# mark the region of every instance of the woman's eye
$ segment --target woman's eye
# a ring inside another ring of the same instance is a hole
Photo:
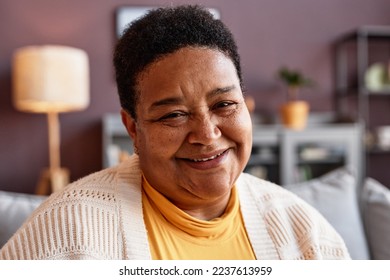
[[[235,102],[227,101],[221,101],[223,102],[219,102],[216,104],[215,105],[213,109],[216,109],[227,108],[231,106],[236,105],[236,103]]]
[[[177,112],[168,113],[157,120],[157,121],[162,123],[163,124],[171,126],[177,126],[181,124],[185,121],[188,114],[184,112],[177,111]]]
[[[181,112],[172,112],[174,113],[170,113],[162,117],[161,120],[172,119],[173,119],[185,116],[185,113]]]

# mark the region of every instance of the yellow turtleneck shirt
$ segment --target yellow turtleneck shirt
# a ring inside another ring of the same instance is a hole
[[[234,186],[232,190],[231,196],[224,214],[220,217],[209,221],[200,220],[193,217],[178,208],[160,193],[151,186],[144,177],[142,198],[144,218],[148,236],[149,243],[152,259],[159,260],[170,260],[211,259],[220,260],[224,259],[253,260],[255,257],[245,229],[239,205],[238,195]]]

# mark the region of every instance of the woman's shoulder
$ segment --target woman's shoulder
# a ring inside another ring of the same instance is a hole
[[[114,198],[115,194],[115,182],[117,174],[117,170],[114,168],[109,168],[88,175],[73,182],[68,185],[63,189],[50,195],[50,197],[43,203],[46,204],[71,203],[77,201],[97,201],[101,200],[107,202]]]
[[[137,184],[141,177],[137,160],[130,158],[130,159],[116,166],[107,168],[90,174],[75,181],[70,184],[61,191],[53,194],[51,200],[56,201],[73,201],[77,200],[92,201],[99,201],[105,203],[109,203],[115,201],[122,188],[128,188],[132,185],[137,185]]]
[[[118,187],[118,182],[123,174],[123,164],[93,173],[71,183],[63,189],[52,194],[33,212],[0,252],[0,259],[36,259],[75,258],[79,256],[85,258],[119,258],[121,249],[106,251],[109,246],[105,244],[91,244],[90,240],[97,240],[98,236],[113,236],[113,240],[105,240],[114,246],[122,246],[118,239],[120,227],[120,210],[119,201],[121,196]],[[60,239],[54,249],[47,245],[53,243],[53,237]],[[34,236],[40,236],[40,244],[35,243]],[[31,248],[27,244],[35,244]],[[99,224],[104,225],[103,227],[95,226]],[[94,246],[99,248],[95,250]]]

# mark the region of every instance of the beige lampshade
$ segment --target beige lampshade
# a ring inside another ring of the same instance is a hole
[[[14,105],[17,109],[22,111],[42,113],[53,112],[65,112],[85,109],[89,104],[89,72],[88,57],[85,51],[70,47],[62,46],[46,45],[44,46],[30,46],[21,48],[15,51],[13,59],[12,71],[13,85],[13,99]]]

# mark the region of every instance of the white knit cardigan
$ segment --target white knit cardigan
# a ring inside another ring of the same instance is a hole
[[[120,259],[147,260],[151,258],[146,230],[143,219],[141,183],[142,179],[137,156],[132,156],[129,160],[115,167],[103,170],[76,181],[60,192],[52,194],[28,219],[0,251],[0,259]],[[293,194],[278,186],[247,174],[242,174],[236,184],[238,191],[243,218],[249,238],[257,259],[350,259],[349,255],[342,239],[324,218],[315,210]]]

